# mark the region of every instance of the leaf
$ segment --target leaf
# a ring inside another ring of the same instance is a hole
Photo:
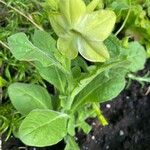
[[[33,110],[38,108],[41,109],[52,109],[51,98],[48,92],[42,87],[38,85],[31,84],[17,83],[13,83],[15,84],[11,84],[8,89],[9,96],[11,100],[12,103],[17,110],[24,115],[26,115]]]
[[[92,128],[89,124],[84,121],[80,124],[79,128],[81,128],[83,130],[85,134],[89,134],[89,132],[90,132]]]
[[[56,44],[56,40],[54,40],[50,34],[51,33],[44,32],[46,31],[35,30],[34,34],[32,38],[33,42],[34,45],[43,51],[49,54],[51,54],[51,57],[53,57],[55,51],[57,51]]]
[[[84,0],[60,0],[59,3],[60,13],[64,15],[66,19],[67,22],[73,26],[86,11],[86,7],[84,2],[82,1]]]
[[[144,67],[144,65],[146,61],[146,53],[144,48],[140,43],[136,42],[131,42],[129,45],[129,47],[126,51],[128,58],[128,59],[131,63],[129,67],[126,69],[128,69],[132,72],[137,72],[138,70],[142,70]]]
[[[59,90],[59,91],[63,93],[65,92],[66,82],[67,82],[66,79],[67,81],[65,74],[60,70],[56,67],[54,66],[47,67],[43,67],[40,63],[36,63],[35,65],[37,70],[38,70],[42,78],[49,82],[50,84],[55,85],[53,86]]]
[[[18,33],[14,35],[13,35],[8,38],[8,43],[11,51],[15,58],[21,61],[37,61],[41,63],[42,65],[46,67],[47,66],[55,65],[61,67],[59,63],[59,62],[56,61],[50,54],[47,50],[43,49],[42,50],[36,47],[28,40],[27,36],[23,33]]]
[[[75,141],[74,137],[68,136],[67,136],[66,140],[67,142],[67,146],[66,144],[65,150],[80,150],[79,146],[78,145]]]
[[[81,55],[86,59],[93,62],[105,62],[108,58],[109,60],[109,54],[106,46],[101,42],[92,41],[86,40],[82,38],[79,38],[78,41],[78,50]]]
[[[111,58],[110,60],[115,59],[117,59],[121,56],[123,52],[121,52],[125,50],[122,50],[122,46],[121,43],[117,37],[113,35],[110,35],[104,42],[104,43],[106,46],[110,55],[110,59]]]
[[[114,27],[116,20],[116,16],[114,12],[109,10],[98,10],[100,11],[95,11],[91,13],[88,13],[82,17],[82,21],[77,24],[75,28],[75,30],[79,32],[86,40],[90,41],[101,42],[105,40],[111,33]]]
[[[102,103],[102,102],[110,100],[117,96],[123,89],[125,86],[125,77],[126,71],[125,71],[121,69],[111,69],[113,70],[109,70],[108,75],[104,74],[106,73],[104,72],[100,74],[89,83],[75,98],[74,101],[72,108],[73,110],[86,103],[91,102],[98,102]]]
[[[66,75],[61,70],[58,66],[51,66],[45,67],[40,63],[36,62],[35,64],[36,68],[39,72],[43,79],[44,79],[55,86],[59,91],[64,93],[65,88],[66,84]],[[58,52],[56,48],[56,41],[51,37],[49,33],[41,31],[36,30],[32,39],[33,39],[33,41],[34,45],[46,52],[51,54],[51,56],[55,58],[55,53]],[[59,58],[60,60],[60,57]]]
[[[74,136],[75,136],[75,116],[73,115],[71,115],[69,120],[68,123],[67,131],[69,135]]]
[[[19,131],[19,137],[22,141],[24,143],[27,145],[31,146],[42,147],[53,145],[59,142],[60,141],[66,136],[67,132],[67,124],[68,116],[65,114],[50,110],[42,110],[36,109],[38,110],[34,110],[28,114],[29,115],[25,118],[20,126]]]

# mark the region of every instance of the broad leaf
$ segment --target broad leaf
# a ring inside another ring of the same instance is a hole
[[[100,74],[87,85],[75,98],[74,101],[73,108],[76,107],[82,106],[84,104],[90,102],[98,102],[102,103],[102,102],[110,100],[117,96],[123,89],[125,86],[125,77],[126,71],[121,71],[121,69],[113,69],[109,71],[108,70],[108,75],[104,72]]]
[[[51,84],[55,86],[60,92],[64,93],[65,91],[66,84],[67,80],[66,82],[66,77],[64,73],[56,67],[55,66],[45,67],[44,67],[39,63],[34,64],[36,65],[36,67],[40,74],[42,78],[49,82]]]
[[[40,49],[35,46],[28,40],[27,36],[23,33],[17,33],[17,34],[10,36],[8,39],[9,46],[12,53],[16,59],[23,61],[37,61],[41,63],[42,65],[46,67],[46,66],[50,66],[54,65],[59,67],[62,68],[58,61],[52,57],[50,53],[49,54],[48,50],[42,49]]]
[[[131,63],[129,67],[126,69],[128,69],[132,72],[137,72],[138,70],[142,70],[144,67],[144,65],[146,61],[146,53],[144,48],[140,43],[136,42],[132,42],[129,44],[129,48],[125,50],[127,54],[128,58],[128,59]]]
[[[45,67],[40,63],[36,62],[35,65],[36,67],[43,79],[47,80],[47,81],[55,86],[59,91],[64,93],[65,88],[66,84],[66,75],[60,70],[58,66],[51,66]],[[49,33],[41,31],[38,31],[36,30],[32,39],[33,39],[33,41],[34,45],[46,52],[51,54],[51,56],[55,58],[55,53],[59,51],[56,48],[56,41],[51,37]],[[60,60],[60,57],[59,58]]]
[[[12,103],[17,110],[24,115],[26,115],[33,110],[38,108],[41,109],[52,109],[51,98],[48,92],[42,87],[38,85],[31,84],[17,83],[13,83],[15,84],[11,84],[8,89],[9,96],[11,100]]]
[[[51,33],[43,32],[45,31],[35,30],[34,34],[32,38],[33,42],[34,45],[46,53],[51,54],[51,57],[55,57],[53,55],[54,52],[57,51],[56,46],[56,40],[54,40],[50,34]],[[56,58],[52,58],[54,59]]]
[[[22,141],[24,143],[27,145],[32,146],[43,147],[53,145],[57,143],[63,139],[66,136],[67,132],[67,124],[68,116],[65,114],[49,110],[34,110],[24,119],[19,129],[19,137]]]

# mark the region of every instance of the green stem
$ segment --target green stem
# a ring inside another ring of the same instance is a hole
[[[136,76],[132,74],[128,74],[128,78],[133,79],[131,80],[135,80],[139,82],[145,82],[150,83],[150,77],[142,77]]]
[[[0,44],[7,49],[10,49],[7,44],[6,44],[2,41],[0,39]]]
[[[104,126],[108,125],[108,123],[106,119],[103,115],[102,112],[96,103],[93,103],[93,108],[95,112],[96,113],[99,120],[102,125]]]
[[[119,30],[115,33],[115,37],[116,36],[122,31],[126,24],[131,12],[131,0],[129,0],[129,2],[130,6],[126,17],[122,25]]]

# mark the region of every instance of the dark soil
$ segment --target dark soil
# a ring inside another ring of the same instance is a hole
[[[146,83],[143,88],[142,85],[135,81],[132,81],[131,85],[125,90],[114,100],[110,102],[105,103],[101,105],[101,109],[103,110],[104,116],[108,119],[109,125],[105,127],[101,126],[97,119],[88,119],[88,123],[92,125],[93,129],[87,136],[82,133],[77,133],[77,142],[79,143],[81,150],[150,150],[150,96],[145,94],[150,86]],[[3,143],[3,150],[18,150],[18,147],[24,147],[24,145],[19,141],[13,138]],[[45,148],[39,148],[35,150],[63,150],[64,146],[63,142],[53,147]],[[150,61],[146,64],[146,69],[140,72],[139,71],[139,75],[145,75],[150,69]],[[29,148],[26,150],[33,150],[33,148]]]
[[[150,150],[150,96],[145,94],[150,86],[150,85],[146,84],[142,89],[142,85],[137,82],[133,81],[129,88],[123,91],[114,101],[108,102],[102,105],[101,107],[103,111],[105,116],[109,121],[109,125],[105,127],[102,127],[99,123],[97,119],[89,119],[88,121],[93,127],[93,128],[89,135],[85,136],[84,134],[78,134],[78,141],[81,147],[81,150]],[[146,72],[150,70],[150,61],[146,64],[146,69],[141,72],[138,73],[143,76]]]

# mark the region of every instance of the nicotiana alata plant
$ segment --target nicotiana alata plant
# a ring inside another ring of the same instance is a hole
[[[75,129],[81,129],[87,134],[92,128],[84,121],[89,117],[97,117],[102,125],[106,125],[108,124],[101,111],[99,108],[99,104],[110,100],[117,96],[125,87],[125,78],[127,73],[132,72],[136,72],[141,69],[143,69],[146,58],[145,49],[137,42],[130,42],[128,47],[123,47],[120,41],[112,33],[115,23],[116,17],[113,11],[105,9],[95,10],[97,4],[95,0],[86,6],[82,0],[53,0],[48,1],[49,7],[49,16],[51,24],[58,38],[56,41],[50,34],[43,31],[36,30],[30,41],[24,33],[18,33],[8,38],[9,47],[14,57],[19,60],[31,62],[39,72],[42,78],[54,86],[54,93],[49,93],[47,89],[37,84],[21,83],[14,83],[9,86],[8,91],[11,101],[15,108],[22,114],[24,118],[20,125],[18,131],[15,131],[15,136],[21,139],[21,141],[27,145],[41,147],[53,145],[64,139],[66,143],[65,150],[69,150],[73,149],[78,150],[79,148],[74,139],[75,133]],[[82,55],[78,56],[78,51]]]

